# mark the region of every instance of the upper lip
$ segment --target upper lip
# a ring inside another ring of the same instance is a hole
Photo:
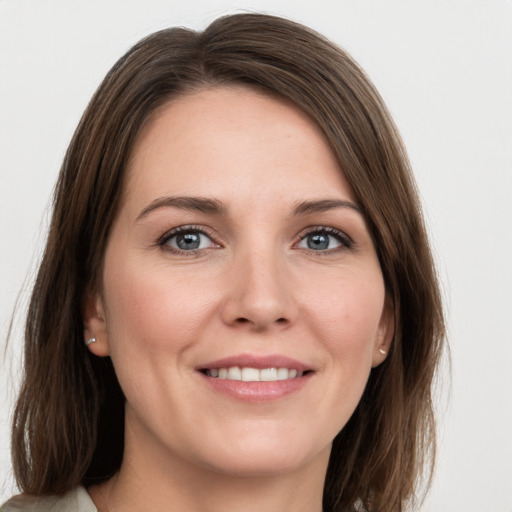
[[[242,368],[246,367],[259,369],[270,368],[282,368],[295,369],[300,372],[311,371],[312,367],[288,356],[276,354],[270,355],[263,355],[241,354],[215,360],[195,367],[197,370],[216,369],[223,368],[238,367]]]

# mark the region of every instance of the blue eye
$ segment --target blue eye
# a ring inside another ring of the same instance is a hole
[[[347,236],[340,232],[331,228],[321,228],[310,232],[303,236],[299,242],[298,247],[302,249],[307,249],[315,251],[328,251],[351,246],[351,242]]]
[[[191,228],[178,228],[169,234],[161,241],[161,245],[178,252],[187,252],[200,250],[215,246],[215,244],[208,235],[199,229]]]

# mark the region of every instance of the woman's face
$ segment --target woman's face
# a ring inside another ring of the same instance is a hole
[[[126,399],[126,456],[143,467],[145,462],[168,467],[178,464],[232,474],[277,474],[327,462],[333,438],[347,422],[360,399],[372,367],[380,363],[392,333],[392,313],[386,305],[384,283],[373,243],[352,191],[319,129],[300,111],[289,104],[242,87],[219,87],[189,94],[165,105],[144,129],[134,149],[128,168],[122,204],[111,232],[104,263],[102,291],[87,306],[86,324],[99,340],[89,348],[98,355],[110,354]]]

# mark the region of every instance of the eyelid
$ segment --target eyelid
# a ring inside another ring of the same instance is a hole
[[[177,226],[163,233],[157,240],[155,245],[159,246],[166,251],[176,254],[182,254],[192,256],[204,251],[206,249],[199,249],[183,251],[179,249],[166,245],[169,239],[180,233],[187,232],[198,232],[208,237],[212,242],[215,248],[223,247],[221,243],[217,241],[217,235],[213,230],[203,225],[186,224],[186,225]],[[306,236],[317,233],[325,233],[336,238],[340,242],[341,247],[319,251],[314,251],[320,254],[327,254],[354,248],[354,242],[348,234],[341,230],[331,226],[319,225],[314,225],[304,229],[297,235],[296,240],[293,244],[294,249]]]
[[[221,244],[215,239],[217,238],[215,232],[209,228],[203,225],[197,225],[187,224],[172,228],[161,235],[157,240],[155,245],[159,246],[166,251],[177,254],[194,255],[206,249],[196,249],[184,251],[166,245],[170,238],[184,232],[197,232],[206,236],[211,240],[215,247],[221,247]]]
[[[314,251],[316,252],[325,254],[342,250],[350,249],[354,247],[354,242],[350,236],[342,230],[328,226],[316,225],[314,226],[310,226],[301,231],[297,236],[297,240],[293,245],[295,246],[305,238],[306,236],[317,233],[325,233],[332,236],[336,237],[339,241],[343,247],[333,249],[329,249],[322,251]]]

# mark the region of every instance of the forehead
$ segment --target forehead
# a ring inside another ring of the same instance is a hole
[[[230,86],[206,89],[186,94],[170,101],[158,110],[143,129],[135,145],[128,165],[125,188],[127,198],[135,194],[149,200],[154,199],[155,194],[193,194],[222,196],[236,191],[240,194],[257,190],[305,193],[324,196],[328,191],[341,193],[347,198],[353,198],[352,192],[321,130],[305,113],[289,102],[242,86]]]

